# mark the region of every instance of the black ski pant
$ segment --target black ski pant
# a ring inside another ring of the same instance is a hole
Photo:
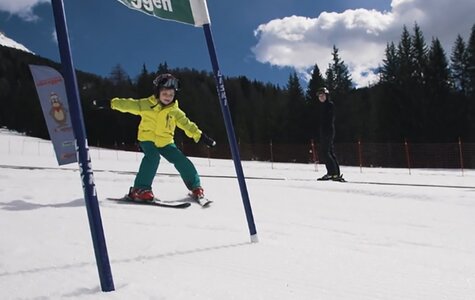
[[[334,152],[333,137],[323,136],[321,140],[321,153],[325,163],[327,171],[327,174],[332,175],[340,175],[340,170],[338,162],[336,156]]]

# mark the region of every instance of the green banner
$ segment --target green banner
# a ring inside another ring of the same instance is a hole
[[[209,18],[206,4],[206,0],[117,0],[132,9],[138,10],[149,15],[159,18],[199,26],[209,23]]]

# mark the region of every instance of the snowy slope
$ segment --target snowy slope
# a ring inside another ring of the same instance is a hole
[[[260,242],[251,244],[237,183],[231,161],[192,158],[201,174],[206,193],[215,203],[207,210],[195,205],[183,210],[117,204],[104,198],[124,194],[132,182],[140,160],[140,154],[92,148],[91,155],[116,291],[108,293],[101,293],[77,166],[57,166],[49,142],[13,134],[2,130],[0,134],[0,299],[323,299],[360,300],[367,299],[475,299],[475,171],[445,170],[412,170],[412,176],[402,169],[365,169],[342,167],[349,183],[317,182],[313,179],[323,174],[323,167],[298,164],[243,163]],[[171,201],[183,199],[187,191],[171,165],[163,161],[154,184],[154,190],[162,199]]]
[[[34,54],[34,53],[27,48],[23,45],[6,36],[5,34],[0,31],[0,45],[2,45],[8,47],[13,48]]]

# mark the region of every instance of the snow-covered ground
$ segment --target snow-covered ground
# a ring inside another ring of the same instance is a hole
[[[197,205],[182,210],[115,203],[104,198],[124,195],[132,182],[141,158],[140,154],[92,148],[90,151],[112,272],[116,291],[105,293],[101,291],[77,164],[58,167],[50,142],[0,130],[0,299],[281,299],[428,299],[475,299],[475,170],[427,170],[379,169],[341,167],[349,183],[318,182],[314,179],[324,174],[324,166],[296,164],[271,164],[267,162],[242,162],[259,238],[259,243],[251,243],[244,211],[232,161],[192,158],[200,173],[207,196],[215,201],[211,208],[203,209]],[[164,200],[183,200],[187,191],[173,167],[163,159],[154,184],[154,192]]]

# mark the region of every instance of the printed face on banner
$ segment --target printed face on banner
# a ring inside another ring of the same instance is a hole
[[[60,73],[49,67],[45,66],[29,65],[34,79],[36,88],[51,140],[53,144],[58,164],[61,165],[76,162],[77,158],[75,146],[75,139],[71,123],[64,81]]]
[[[50,114],[55,122],[60,126],[62,127],[68,125],[67,122],[67,111],[64,107],[63,104],[60,99],[56,92],[51,92],[50,97],[50,103],[51,105]]]

